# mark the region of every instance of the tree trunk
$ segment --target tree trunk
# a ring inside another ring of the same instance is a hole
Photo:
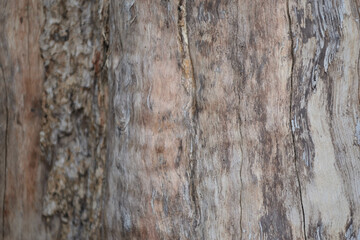
[[[359,75],[360,45],[359,0],[270,1],[250,0],[235,1],[165,0],[158,1],[132,0],[22,0],[16,1],[0,0],[0,191],[1,239],[360,239],[360,118]]]

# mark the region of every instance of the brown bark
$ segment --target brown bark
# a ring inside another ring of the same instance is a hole
[[[172,0],[151,1],[139,0],[100,0],[96,1],[74,0],[0,0],[0,239],[360,239],[360,184],[359,56],[360,49],[359,0],[320,0],[308,1],[278,0],[265,1],[257,0],[228,1]]]
[[[0,202],[1,222],[1,239],[27,239],[46,238],[41,216],[45,169],[41,161],[39,134],[41,126],[41,105],[42,87],[44,75],[43,66],[40,55],[39,46],[40,25],[42,18],[41,3],[37,1],[24,1],[0,1],[0,46],[1,108],[1,145],[0,149],[1,155],[1,181],[0,188],[1,198]]]
[[[107,94],[106,67],[104,67],[106,58],[106,45],[107,1],[44,1],[44,12],[45,16],[40,45],[46,71],[46,77],[44,83],[43,108],[43,122],[41,136],[41,143],[45,156],[45,160],[50,168],[46,189],[44,196],[43,215],[47,221],[53,221],[51,232],[59,238],[98,239],[100,222],[102,190],[105,160],[106,142],[105,136],[106,124]]]
[[[100,233],[101,193],[104,170],[106,145],[105,138],[107,90],[105,61],[106,43],[107,1],[94,2],[86,1],[10,1],[2,0],[0,10],[1,19],[0,23],[1,109],[1,148],[1,180],[0,184],[1,200],[1,239],[98,239]]]
[[[182,238],[207,239],[261,237],[288,239],[299,239],[303,236],[302,213],[298,182],[295,169],[291,132],[289,127],[290,115],[291,44],[286,1],[264,2],[244,1],[240,2],[164,1],[160,3],[137,2],[132,5],[114,5],[110,14],[116,27],[110,47],[113,90],[110,98],[114,99],[112,128],[118,128],[117,135],[111,135],[108,172],[109,194],[105,206],[105,232],[109,238]],[[164,55],[164,45],[168,49]]]

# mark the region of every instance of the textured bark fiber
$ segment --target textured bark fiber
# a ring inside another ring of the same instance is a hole
[[[0,239],[348,239],[360,239],[360,87],[359,83],[360,31],[359,0],[160,0],[156,1],[136,0],[0,0]]]
[[[303,238],[302,212],[290,127],[290,108],[291,44],[286,2],[244,1],[240,2],[164,1],[157,3],[135,2],[123,2],[119,4],[113,1],[110,14],[110,78],[112,106],[109,126],[119,130],[109,138],[109,152],[107,181],[108,185],[105,203],[105,235],[111,239],[177,239],[212,239],[261,238],[299,239]],[[276,47],[269,49],[269,45]]]
[[[107,73],[105,65],[107,44],[107,1],[39,1],[10,1],[2,0],[0,10],[0,32],[1,122],[0,139],[1,147],[1,180],[0,184],[1,200],[1,239],[99,239],[100,234],[102,190],[106,150],[106,140],[105,136],[107,103]]]
[[[43,122],[40,141],[45,155],[45,160],[50,169],[47,184],[42,213],[51,229],[51,234],[61,239],[99,239],[102,190],[104,173],[106,149],[106,140],[105,136],[106,126],[107,92],[106,68],[104,68],[106,57],[106,29],[108,9],[106,0],[102,1],[88,1],[82,0],[56,1],[43,1],[45,18],[40,43],[46,73],[43,96]]]

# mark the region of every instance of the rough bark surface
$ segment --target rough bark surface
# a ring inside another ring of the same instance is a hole
[[[301,239],[303,235],[303,220],[299,186],[295,166],[294,151],[290,123],[291,72],[292,68],[291,46],[292,42],[289,36],[289,21],[286,1],[269,2],[243,1],[239,2],[221,1],[163,1],[156,3],[126,1],[119,3],[113,0],[110,27],[110,76],[112,107],[111,128],[117,129],[117,133],[109,137],[108,192],[105,202],[105,235],[113,239],[120,238],[190,238],[199,239],[262,238]]]
[[[51,228],[51,234],[61,239],[99,239],[102,190],[105,162],[106,148],[105,132],[106,128],[107,90],[106,72],[104,67],[106,58],[106,29],[108,9],[106,0],[102,1],[91,1],[79,0],[59,1],[47,0],[43,2],[45,19],[40,44],[46,75],[44,83],[43,105],[43,125],[40,134],[46,162],[50,169],[44,198],[43,213]]]
[[[358,236],[359,167],[358,136],[358,90],[359,22],[357,2],[350,1],[189,1],[182,0],[157,2],[133,1],[112,2],[110,37],[110,59],[109,80],[112,85],[110,127],[117,130],[116,134],[109,136],[108,185],[105,203],[105,235],[111,238],[178,238],[217,239],[224,238],[308,239],[354,238]]]
[[[134,0],[0,0],[0,239],[349,239],[360,239],[360,97],[359,74],[360,46],[359,0],[213,0],[162,0],[156,1]]]
[[[1,198],[1,239],[99,239],[101,218],[101,204],[106,148],[105,133],[106,127],[107,85],[105,65],[107,44],[106,42],[108,5],[107,1],[39,1],[10,1],[2,0],[0,7],[0,67],[1,87],[0,128],[1,178],[0,186]]]

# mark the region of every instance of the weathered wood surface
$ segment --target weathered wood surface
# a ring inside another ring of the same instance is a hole
[[[118,3],[114,1],[111,6],[110,39],[111,64],[110,73],[112,112],[110,128],[118,130],[109,139],[108,191],[105,203],[105,234],[112,239],[120,238],[189,238],[198,239],[265,238],[300,239],[304,236],[302,223],[303,219],[298,181],[295,169],[294,149],[290,125],[291,72],[292,68],[291,41],[289,34],[289,21],[286,1],[273,2],[253,1],[230,2],[176,1]]]
[[[359,110],[359,50],[360,46],[359,17],[359,1],[346,1],[334,0],[332,1],[290,2],[289,11],[291,25],[293,66],[292,71],[292,89],[291,116],[294,135],[296,156],[302,192],[302,199],[304,210],[306,235],[307,239],[360,239],[360,193]]]
[[[42,8],[40,1],[28,1],[24,0],[14,1],[0,0],[0,7],[0,106],[1,110],[0,121],[0,162],[1,174],[0,191],[1,195],[0,206],[1,219],[0,232],[0,239],[45,239],[45,226],[42,222],[42,199],[45,182],[45,167],[41,160],[39,136],[41,125],[41,103],[44,74],[43,63],[40,56],[39,37],[41,32]]]
[[[112,1],[110,16],[110,67],[111,101],[110,129],[116,129],[116,134],[109,135],[109,150],[105,213],[105,236],[112,239],[123,238],[264,239],[350,239],[359,237],[359,154],[357,138],[359,134],[358,111],[359,15],[356,1],[187,1]]]
[[[359,56],[360,49],[359,0],[270,0],[207,1],[193,0],[100,0],[96,1],[76,0],[0,0],[0,239],[360,239],[360,178]]]

